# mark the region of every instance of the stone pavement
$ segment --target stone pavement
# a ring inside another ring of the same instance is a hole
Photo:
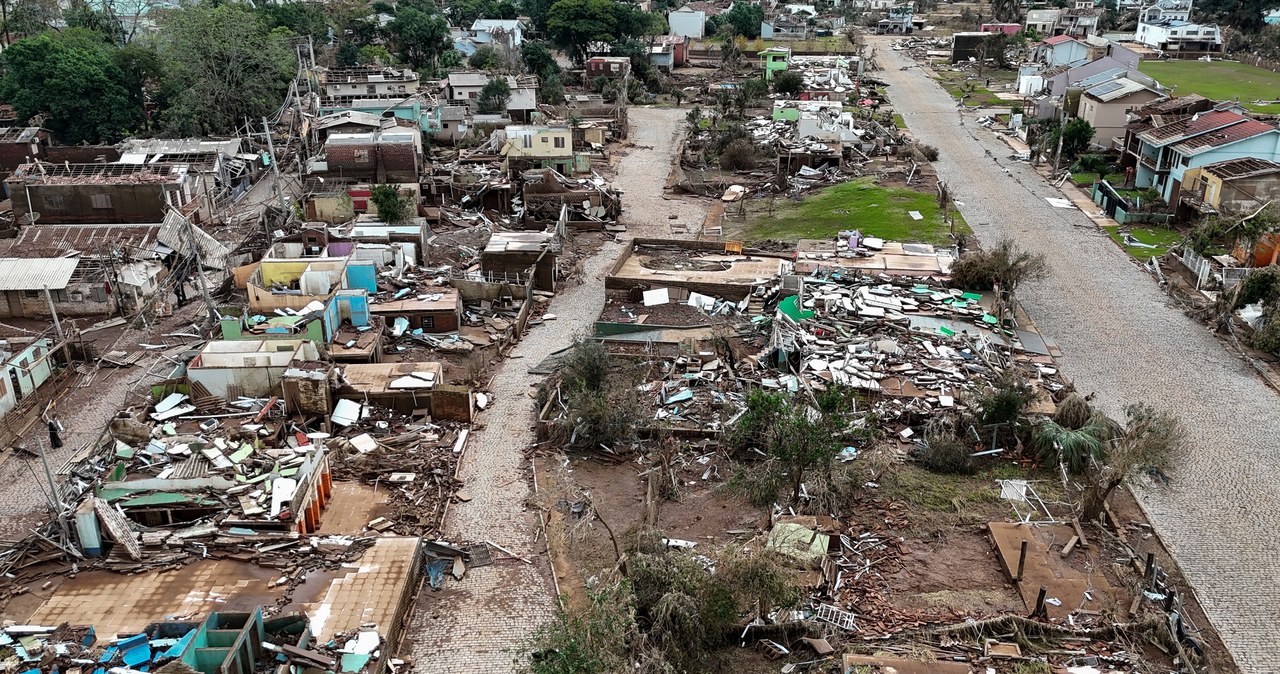
[[[413,658],[418,673],[505,672],[516,670],[518,652],[536,628],[550,619],[557,608],[544,542],[538,539],[539,521],[526,504],[531,492],[522,449],[533,442],[534,404],[530,391],[543,377],[527,374],[527,369],[589,331],[603,306],[603,277],[624,246],[610,242],[584,264],[584,283],[557,294],[548,310],[558,318],[532,329],[499,366],[491,386],[491,405],[478,417],[478,427],[470,437],[459,475],[473,499],[453,505],[444,527],[447,539],[471,541],[490,540],[534,562],[496,559],[506,556],[495,550],[493,565],[469,569],[462,581],[447,581],[444,591],[423,590],[400,651]],[[615,184],[625,190],[623,222],[628,225],[630,236],[668,236],[667,215],[677,213],[684,220],[701,223],[698,207],[663,199],[662,189],[673,159],[685,112],[679,110],[637,109],[631,110],[632,138],[637,146],[622,159]]]
[[[1107,413],[1118,416],[1129,402],[1146,401],[1177,413],[1189,431],[1194,449],[1186,465],[1174,473],[1172,490],[1139,490],[1138,495],[1160,536],[1172,552],[1241,670],[1250,674],[1280,673],[1280,593],[1275,590],[1280,574],[1280,539],[1274,533],[1280,517],[1280,415],[1276,395],[1237,357],[1228,352],[1208,330],[1172,305],[1153,281],[1081,211],[1051,208],[1044,199],[1061,195],[1025,164],[1008,160],[1009,148],[971,119],[959,114],[951,98],[922,72],[903,53],[890,51],[887,40],[873,40],[893,104],[918,139],[939,148],[938,175],[949,184],[969,225],[986,244],[1007,237],[1048,258],[1049,276],[1020,290],[1020,299],[1043,332],[1056,340],[1064,352],[1063,367],[1082,393],[1097,392],[1097,402]]]

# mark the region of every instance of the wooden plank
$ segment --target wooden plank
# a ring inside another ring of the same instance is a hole
[[[1064,546],[1060,553],[1060,557],[1064,558],[1068,557],[1080,540],[1078,536],[1072,536],[1070,540]]]
[[[1072,518],[1071,524],[1079,540],[1079,546],[1084,549],[1089,549],[1090,545],[1087,538],[1084,533],[1082,527],[1077,518]]]

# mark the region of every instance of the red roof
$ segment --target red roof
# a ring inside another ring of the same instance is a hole
[[[1159,144],[1171,143],[1243,122],[1249,119],[1239,114],[1228,111],[1215,111],[1192,116],[1173,123],[1161,126],[1144,134],[1153,141]]]
[[[1077,41],[1069,35],[1059,35],[1048,38],[1043,41],[1046,44],[1053,46],[1064,43],[1068,41]]]
[[[1270,132],[1277,131],[1276,127],[1257,120],[1250,119],[1241,123],[1235,124],[1222,129],[1212,131],[1186,140],[1175,146],[1175,150],[1188,154],[1194,154],[1200,151],[1229,144]]]

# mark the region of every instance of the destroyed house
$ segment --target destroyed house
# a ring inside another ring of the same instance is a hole
[[[343,237],[356,243],[354,254],[356,258],[373,260],[384,266],[403,268],[426,264],[425,254],[428,239],[432,236],[431,229],[426,218],[416,217],[404,224],[390,224],[367,215],[358,218],[338,230]]]
[[[52,341],[46,338],[20,340],[14,339],[0,339],[0,413],[0,419],[18,407],[21,401],[34,394],[39,387],[53,377],[53,365],[50,352]]]
[[[416,330],[426,333],[448,333],[458,331],[461,321],[462,303],[459,291],[450,287],[433,287],[414,294],[405,289],[394,294],[388,299],[369,304],[369,313],[373,316],[382,318],[391,329],[393,334],[402,334],[407,331]]]
[[[340,368],[340,385],[335,391],[340,400],[335,409],[335,417],[345,412],[354,401],[356,410],[363,404],[373,404],[391,409],[402,414],[411,414],[423,409],[434,418],[470,422],[473,410],[473,395],[466,387],[448,385],[443,382],[443,366],[438,362],[404,362],[395,363],[350,364]]]
[[[1139,148],[1135,183],[1138,188],[1155,187],[1167,203],[1177,204],[1186,171],[1222,161],[1247,157],[1272,161],[1280,160],[1280,130],[1273,124],[1250,118],[1231,110],[1215,110],[1202,113],[1138,133]]]
[[[1222,161],[1186,171],[1184,177],[1183,202],[1189,204],[1195,203],[1204,214],[1223,211],[1235,212],[1252,211],[1272,202],[1280,201],[1280,162],[1247,157]]]
[[[418,73],[408,68],[403,69],[380,66],[356,66],[328,69],[320,68],[315,71],[316,79],[325,97],[394,95],[405,96],[417,92],[420,80]]]
[[[250,308],[260,312],[270,312],[280,309],[322,308],[338,290],[352,289],[376,292],[376,266],[370,262],[351,260],[345,256],[329,256],[326,248],[323,254],[302,256],[302,244],[276,243],[255,267],[250,267],[244,281],[248,294]]]
[[[6,177],[17,167],[35,160],[47,160],[47,149],[51,141],[49,133],[40,127],[0,127],[0,178]]]
[[[138,223],[161,222],[169,208],[198,219],[200,200],[200,182],[187,166],[180,164],[52,164],[39,162],[21,165],[4,183],[19,222],[36,212],[35,224],[100,223]]]
[[[494,232],[480,255],[481,271],[491,275],[506,275],[515,278],[533,271],[535,289],[550,292],[556,289],[558,268],[557,261],[561,246],[559,238],[554,232]]]
[[[261,154],[243,151],[243,139],[198,139],[130,139],[121,144],[121,155],[117,163],[150,165],[163,163],[186,168],[187,172],[195,174],[200,182],[199,193],[206,211],[210,213],[215,206],[213,202],[234,199],[251,187],[253,180],[266,166]]]
[[[518,208],[523,209],[521,218],[524,228],[553,231],[560,237],[566,236],[564,229],[601,230],[606,222],[617,220],[621,211],[621,195],[600,177],[569,179],[550,169],[537,169],[523,172],[521,197]]]
[[[319,359],[320,354],[314,342],[298,339],[277,340],[211,341],[204,346],[186,368],[188,381],[199,384],[211,395],[226,398],[234,392],[235,396],[260,397],[279,395],[281,378],[292,361],[314,361]]]
[[[381,117],[389,115],[412,124],[422,131],[427,131],[431,128],[432,106],[419,96],[395,94],[380,94],[376,95],[350,95],[322,97],[317,104],[316,113],[322,117],[350,111],[367,113]]]

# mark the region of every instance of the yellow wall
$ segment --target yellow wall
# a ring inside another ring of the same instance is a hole
[[[274,283],[287,285],[298,280],[310,264],[310,260],[263,260],[260,265],[262,285],[268,288]]]

